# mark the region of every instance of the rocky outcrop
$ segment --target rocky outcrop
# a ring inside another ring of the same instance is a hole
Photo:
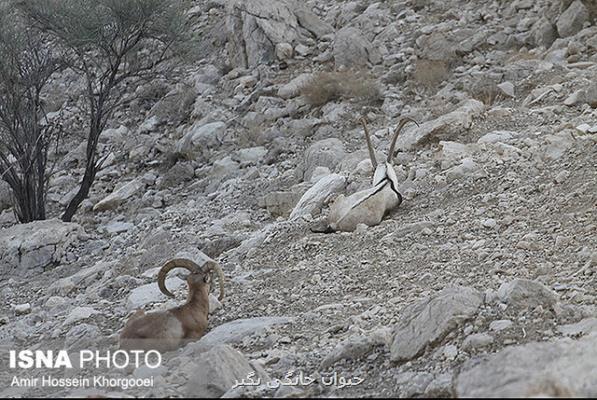
[[[338,164],[346,155],[344,144],[338,138],[329,138],[314,143],[306,150],[303,163],[299,167],[296,174],[305,181],[309,181],[317,167],[326,167],[332,172]]]
[[[140,179],[136,179],[123,185],[119,188],[114,191],[109,195],[97,203],[93,208],[94,211],[103,211],[112,210],[116,208],[128,199],[140,191],[145,187],[145,183]]]
[[[224,138],[226,130],[226,123],[222,121],[217,121],[205,124],[197,123],[188,128],[182,139],[179,140],[177,144],[176,149],[179,153],[184,154],[187,158],[192,159],[197,158],[200,156],[206,157],[209,151],[218,147]]]
[[[197,398],[218,398],[242,381],[251,378],[256,382],[258,378],[263,382],[269,381],[269,376],[261,370],[255,371],[243,354],[227,345],[218,345],[210,350],[195,356],[193,361],[183,367],[183,371],[189,378],[186,385],[186,396]]]
[[[391,360],[397,362],[407,361],[419,355],[429,346],[435,344],[442,339],[451,331],[468,319],[474,316],[483,301],[483,296],[474,289],[466,287],[448,287],[435,295],[420,301],[408,307],[403,311],[399,323],[395,328],[393,342],[391,348]]]
[[[534,343],[506,348],[482,362],[471,362],[464,366],[463,371],[458,377],[456,389],[458,397],[499,397],[503,398],[516,397],[522,398],[535,397],[597,397],[597,381],[595,377],[597,370],[597,334],[578,340],[561,339],[552,343]]]
[[[328,201],[333,194],[338,193],[344,189],[346,183],[346,179],[344,176],[336,174],[330,174],[323,177],[319,180],[308,190],[304,194],[298,202],[291,213],[289,218],[292,220],[309,215],[314,216],[321,211],[322,206]]]
[[[65,223],[54,219],[44,221],[36,221],[31,223],[16,225],[7,229],[0,230],[0,275],[5,277],[14,275],[23,277],[41,273],[47,268],[58,263],[65,261],[71,246],[78,242],[79,238],[84,235],[84,230],[76,223]]]
[[[561,37],[567,37],[575,34],[581,30],[585,22],[589,20],[589,12],[581,0],[576,0],[571,3],[564,13],[562,13],[558,19],[556,24],[558,32]]]
[[[485,107],[483,103],[473,99],[467,101],[457,109],[434,120],[428,121],[406,131],[398,137],[396,147],[399,149],[410,149],[417,145],[428,140],[433,136],[447,129],[467,129],[471,127],[473,122],[473,117],[477,116],[484,111]]]
[[[238,0],[230,0],[226,6],[227,13],[226,26],[228,34],[228,52],[232,66],[245,68],[252,67],[275,60],[276,54],[276,45],[281,43],[298,44],[310,37],[318,37],[333,31],[332,27],[321,21],[316,15],[300,6],[292,0],[275,0],[271,1],[261,0],[250,1]]]
[[[370,64],[377,64],[381,62],[381,56],[378,50],[365,38],[363,34],[358,28],[350,27],[345,27],[337,32],[333,49],[334,58],[336,67],[357,68],[362,68],[366,67]]]

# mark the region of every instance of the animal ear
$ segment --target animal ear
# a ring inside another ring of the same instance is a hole
[[[210,283],[211,279],[211,275],[210,274],[206,274],[203,279],[204,283]]]

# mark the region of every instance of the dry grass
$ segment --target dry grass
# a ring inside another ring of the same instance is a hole
[[[380,88],[376,81],[366,72],[344,71],[340,72],[322,72],[315,75],[314,78],[301,89],[301,93],[306,99],[309,104],[316,106],[323,105],[330,101],[341,99],[350,100],[355,100],[370,103],[379,102],[382,98]]]
[[[589,12],[594,24],[597,23],[597,1],[595,0],[590,0],[586,2],[585,5],[589,11]]]
[[[170,169],[180,161],[190,161],[191,159],[188,154],[182,152],[176,151],[172,151],[164,153],[164,159],[161,165],[162,171],[164,173]]]
[[[469,91],[472,97],[478,100],[483,102],[487,106],[491,106],[496,103],[503,99],[503,95],[501,91],[497,86],[497,83],[488,79],[484,78],[479,78],[471,84]]]
[[[193,107],[195,101],[197,97],[197,93],[193,86],[186,84],[181,84],[177,89],[170,91],[157,102],[150,110],[150,115],[156,115],[159,119],[167,121],[175,126],[180,124],[189,120]]]
[[[413,79],[416,84],[423,87],[428,90],[437,89],[438,86],[450,76],[450,70],[448,64],[442,60],[432,60],[420,59],[416,61],[415,68],[413,75]]]
[[[166,95],[170,89],[168,85],[164,82],[157,80],[145,85],[140,85],[135,94],[137,102],[143,110],[148,111],[152,107],[162,98]]]
[[[512,51],[508,54],[507,60],[506,58],[506,63],[512,63],[517,61],[532,60],[536,60],[540,57],[538,55],[533,53],[529,52],[529,50],[525,48],[520,49]]]

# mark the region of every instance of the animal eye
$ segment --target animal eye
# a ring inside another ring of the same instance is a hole
[[[207,283],[209,283],[210,279],[210,276],[208,275],[207,274],[204,278],[204,282]]]

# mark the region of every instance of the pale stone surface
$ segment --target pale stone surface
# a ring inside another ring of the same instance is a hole
[[[102,200],[97,203],[93,208],[94,211],[103,211],[112,210],[116,208],[123,203],[128,199],[134,195],[139,192],[145,187],[145,183],[140,179],[135,179],[116,190]]]
[[[424,351],[426,347],[435,344],[464,321],[474,316],[483,300],[483,296],[474,289],[467,287],[449,287],[434,295],[409,306],[402,312],[400,320],[394,331],[394,337],[391,349],[391,360],[395,362],[407,361],[413,359]]]
[[[335,64],[338,67],[357,68],[362,67],[366,67],[369,63],[374,64],[381,62],[381,57],[378,50],[367,40],[359,29],[352,27],[346,27],[337,32],[333,50],[334,54]]]
[[[195,349],[210,348],[217,345],[224,344],[233,344],[241,342],[246,337],[263,333],[267,328],[279,325],[285,325],[293,321],[287,317],[257,317],[255,318],[234,320],[230,322],[215,327],[195,343],[189,344],[185,350],[185,353],[195,351]]]
[[[581,30],[583,27],[584,22],[588,21],[589,17],[589,13],[586,7],[581,0],[576,0],[571,3],[567,10],[559,17],[556,24],[558,32],[561,37],[565,37],[573,35]]]
[[[484,103],[473,99],[467,101],[457,109],[436,119],[422,123],[418,126],[407,128],[405,126],[404,130],[398,138],[396,145],[398,149],[403,149],[408,150],[428,139],[434,135],[449,127],[452,129],[456,128],[467,129],[471,127],[474,117],[479,115],[485,108]]]
[[[557,300],[557,297],[555,293],[540,283],[534,281],[523,279],[518,279],[502,284],[498,290],[498,296],[501,301],[515,307],[533,307],[540,305],[549,307],[555,304]]]
[[[312,215],[316,214],[330,197],[333,193],[338,193],[345,187],[346,179],[344,176],[336,174],[330,174],[329,176],[323,177],[308,190],[301,198],[291,213],[289,218],[292,220],[307,215]]]
[[[259,376],[251,366],[245,356],[228,345],[218,345],[210,350],[196,355],[194,361],[192,361],[183,368],[183,373],[186,373],[189,378],[186,384],[186,396],[198,398],[202,397],[207,398],[215,398],[220,397],[229,390],[233,388],[237,382],[250,378],[249,374],[253,373],[255,382],[259,378],[264,382],[270,379],[263,371]]]
[[[457,379],[456,392],[458,397],[570,397],[595,397],[597,393],[597,381],[594,376],[597,371],[597,335],[592,335],[578,340],[563,339],[548,343],[532,343],[519,346],[509,347],[491,356],[485,362],[466,364]]]
[[[169,298],[162,293],[161,293],[156,282],[144,285],[140,286],[132,290],[127,300],[127,308],[129,311],[141,308],[150,303],[164,302]],[[177,277],[171,277],[166,279],[165,283],[168,290],[172,293],[187,284],[183,280]]]
[[[51,265],[61,261],[70,247],[78,242],[78,238],[84,233],[82,228],[78,224],[72,223],[65,223],[55,219],[41,221],[36,221],[31,223],[15,225],[9,228],[0,230],[0,275],[9,274],[14,274],[18,276],[26,276],[40,272]]]
[[[229,0],[226,6],[227,15],[226,22],[230,60],[233,66],[246,68],[273,61],[276,55],[276,45],[280,43],[294,44],[312,37],[318,37],[331,32],[333,28],[295,1],[271,0],[256,0],[248,2],[239,0]]]

